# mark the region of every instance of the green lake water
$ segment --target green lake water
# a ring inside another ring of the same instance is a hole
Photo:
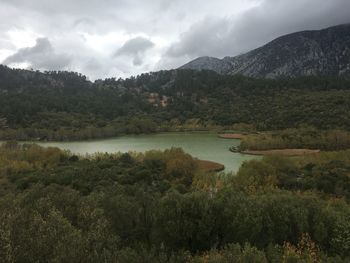
[[[244,161],[260,158],[256,156],[246,155],[237,153],[233,153],[228,150],[230,146],[239,144],[239,140],[223,139],[218,137],[217,134],[196,132],[197,133],[164,133],[149,135],[123,136],[115,138],[109,139],[87,141],[71,142],[35,142],[40,145],[45,146],[54,146],[62,149],[69,150],[74,153],[84,154],[88,153],[103,152],[113,153],[114,152],[128,152],[130,151],[143,152],[154,149],[159,150],[168,149],[172,147],[180,147],[193,156],[200,159],[214,161],[225,165],[225,172],[236,172]]]

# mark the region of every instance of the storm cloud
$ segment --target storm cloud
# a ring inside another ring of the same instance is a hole
[[[53,48],[50,42],[47,38],[38,38],[35,45],[33,47],[23,48],[19,49],[16,53],[6,58],[3,62],[4,64],[9,65],[19,63],[27,63],[32,67],[36,69],[50,70],[59,69],[64,69],[70,64],[71,60],[69,56],[65,54],[57,54]]]
[[[127,56],[132,57],[133,61],[133,65],[138,66],[142,65],[143,61],[143,57],[145,52],[153,47],[154,47],[154,43],[147,39],[143,37],[138,37],[131,39],[124,43],[124,45],[120,48],[119,48],[115,54],[116,57],[123,56],[123,55]]]
[[[234,56],[260,46],[279,36],[297,31],[317,29],[350,22],[350,1],[346,0],[321,1],[317,0],[220,0],[216,1],[200,0],[77,0],[48,1],[33,0],[1,0],[0,5],[0,62],[14,67],[30,67],[43,70],[65,69],[82,72],[92,79],[107,77],[124,77],[154,70],[175,68],[199,56],[213,56],[221,58],[225,56]]]

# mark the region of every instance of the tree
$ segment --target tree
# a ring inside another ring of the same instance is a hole
[[[350,256],[350,225],[349,218],[341,218],[335,228],[334,233],[335,231],[335,236],[331,241],[332,251],[333,249],[334,253],[339,254],[343,256],[348,257]]]
[[[246,191],[254,193],[255,192],[261,190],[273,189],[277,183],[277,179],[276,168],[270,164],[262,161],[253,160],[242,164],[238,172],[236,179],[238,184],[246,190]]]
[[[193,158],[188,154],[184,153],[182,149],[176,148],[171,149],[164,152],[167,156],[166,169],[166,173],[170,180],[173,180],[177,182],[181,183],[185,185],[191,185],[193,176],[196,169],[197,165]]]
[[[7,119],[3,117],[0,115],[0,129],[3,129],[8,128],[7,123]]]

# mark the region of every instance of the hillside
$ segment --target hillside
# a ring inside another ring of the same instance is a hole
[[[281,77],[291,77],[317,75],[349,75],[350,71],[350,24],[345,24],[321,30],[308,31],[304,31],[286,35],[278,38],[261,47],[244,54],[233,57],[226,57],[222,59],[202,57],[194,60],[181,67],[181,69],[208,70],[213,70],[222,74],[240,74],[252,77],[274,78]]]
[[[303,77],[283,80],[257,79],[241,76],[221,75],[211,71],[173,70],[145,74],[127,79],[108,79],[91,82],[83,75],[71,72],[49,72],[43,73],[24,70],[16,70],[0,66],[0,138],[21,140],[34,139],[57,140],[69,140],[112,137],[121,134],[149,133],[157,131],[218,129],[225,128],[230,129],[233,125],[244,123],[252,126],[259,130],[281,129],[310,126],[320,129],[350,129],[350,107],[348,102],[350,99],[349,80],[333,77]]]

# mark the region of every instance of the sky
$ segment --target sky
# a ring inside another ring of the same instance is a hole
[[[212,56],[220,58],[238,55],[260,46],[282,35],[303,30],[314,30],[350,22],[350,0],[0,0],[0,63],[13,67],[26,68],[38,70],[68,70],[82,73],[92,80],[109,77],[124,78],[145,72],[176,68],[200,56]]]

